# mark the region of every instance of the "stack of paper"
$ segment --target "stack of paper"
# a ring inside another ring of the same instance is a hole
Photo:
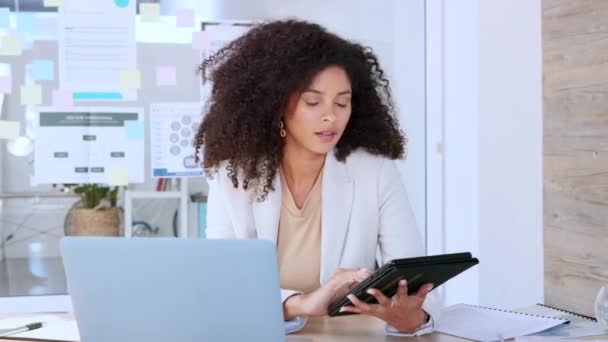
[[[509,311],[462,304],[457,304],[443,310],[436,328],[438,332],[450,335],[482,342],[498,341],[501,334],[505,340],[532,334],[558,326],[568,322],[568,319],[563,319],[533,315]]]
[[[539,304],[535,306],[518,311],[530,314],[548,316],[570,320],[570,324],[558,326],[552,329],[535,334],[537,336],[564,338],[569,338],[595,336],[608,335],[608,331],[605,329],[593,318],[567,311]]]

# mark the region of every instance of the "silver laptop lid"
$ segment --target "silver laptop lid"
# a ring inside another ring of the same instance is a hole
[[[178,341],[285,341],[275,245],[267,241],[253,240],[204,240],[198,239],[69,237],[62,240],[61,247],[69,289],[82,342],[135,341],[157,342]]]

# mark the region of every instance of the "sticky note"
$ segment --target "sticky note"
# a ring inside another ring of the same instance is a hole
[[[39,16],[36,21],[37,30],[35,35],[32,37],[38,40],[58,40],[59,30],[58,23],[59,19],[55,16],[47,17],[49,16]]]
[[[178,9],[176,12],[176,26],[179,27],[192,27],[194,26],[195,18],[195,14],[193,9],[185,8],[181,8],[183,9]]]
[[[42,90],[40,85],[34,84],[29,85],[22,85],[20,89],[21,101],[21,105],[40,105],[42,102]]]
[[[14,139],[18,137],[19,136],[20,128],[20,122],[16,121],[12,121],[0,120],[0,139]]]
[[[39,81],[43,80],[44,81],[49,81],[54,80],[54,66],[53,61],[49,60],[34,60],[32,63],[27,65],[26,68],[29,76],[34,80]]]
[[[33,47],[34,39],[33,35],[27,35],[21,38],[21,50],[24,51],[28,50],[32,50]]]
[[[0,63],[0,76],[3,76],[10,75],[12,71],[12,65],[8,63]]]
[[[115,4],[120,8],[127,8],[129,3],[129,0],[114,0]]]
[[[69,108],[73,107],[73,103],[72,92],[70,91],[60,89],[58,90],[54,90],[53,92],[52,99],[52,103],[54,107],[61,108]]]
[[[44,6],[47,7],[58,7],[63,6],[64,1],[62,0],[44,0]]]
[[[137,70],[122,70],[120,73],[120,84],[121,88],[126,89],[139,89],[141,85],[140,72]]]
[[[192,46],[194,50],[201,50],[199,51],[208,50],[210,47],[210,38],[208,32],[202,31],[192,32]]]
[[[108,184],[111,186],[124,186],[128,185],[128,169],[123,167],[110,167],[108,170]]]
[[[21,42],[20,37],[16,35],[8,35],[0,37],[0,55],[11,56],[17,56],[21,55],[22,51]]]
[[[156,82],[158,86],[176,86],[176,70],[175,66],[171,65],[165,65],[161,66],[156,66]]]
[[[12,81],[11,76],[6,75],[4,76],[0,76],[0,93],[7,94],[11,94],[12,88]]]
[[[142,22],[158,22],[160,19],[160,4],[156,3],[139,3],[139,11],[140,17]]]
[[[17,30],[22,33],[34,33],[36,30],[36,14],[31,12],[16,12],[17,26]]]
[[[128,141],[129,140],[140,140],[144,139],[144,123],[140,121],[128,120],[124,122],[125,124],[125,129]]]
[[[4,8],[0,8],[0,28],[9,28],[10,23],[9,18],[9,12],[10,14],[9,8],[8,8],[2,7]]]

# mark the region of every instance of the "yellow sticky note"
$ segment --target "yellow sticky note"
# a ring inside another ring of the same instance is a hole
[[[16,35],[8,35],[0,37],[0,55],[9,56],[17,56],[21,55],[22,51],[20,36]]]
[[[108,184],[111,186],[124,186],[128,185],[128,169],[123,167],[110,167],[108,170]]]
[[[139,11],[140,17],[142,22],[158,22],[160,19],[160,5],[157,3],[141,3],[139,6]]]
[[[20,122],[16,121],[12,121],[0,120],[0,139],[15,139],[19,136],[20,128]]]
[[[36,84],[29,85],[22,85],[20,89],[21,103],[23,105],[40,105],[42,102],[42,89],[40,85]]]
[[[141,85],[140,72],[137,70],[122,70],[120,73],[120,85],[122,89],[139,89]]]
[[[58,7],[63,6],[64,2],[63,0],[44,0],[44,6],[47,7]]]

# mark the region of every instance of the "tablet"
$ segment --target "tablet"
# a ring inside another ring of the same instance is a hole
[[[453,254],[448,254],[400,259],[396,259],[387,263],[365,279],[349,292],[331,303],[328,308],[328,316],[338,316],[355,314],[350,312],[339,312],[340,308],[344,306],[353,305],[346,296],[350,294],[356,295],[358,299],[370,304],[377,304],[375,297],[366,293],[369,288],[375,288],[381,290],[387,297],[391,297],[396,293],[398,282],[402,279],[408,280],[408,294],[411,295],[416,293],[421,286],[427,283],[434,284],[433,290],[452,278],[479,263],[477,258],[472,257],[471,253],[457,253]]]

